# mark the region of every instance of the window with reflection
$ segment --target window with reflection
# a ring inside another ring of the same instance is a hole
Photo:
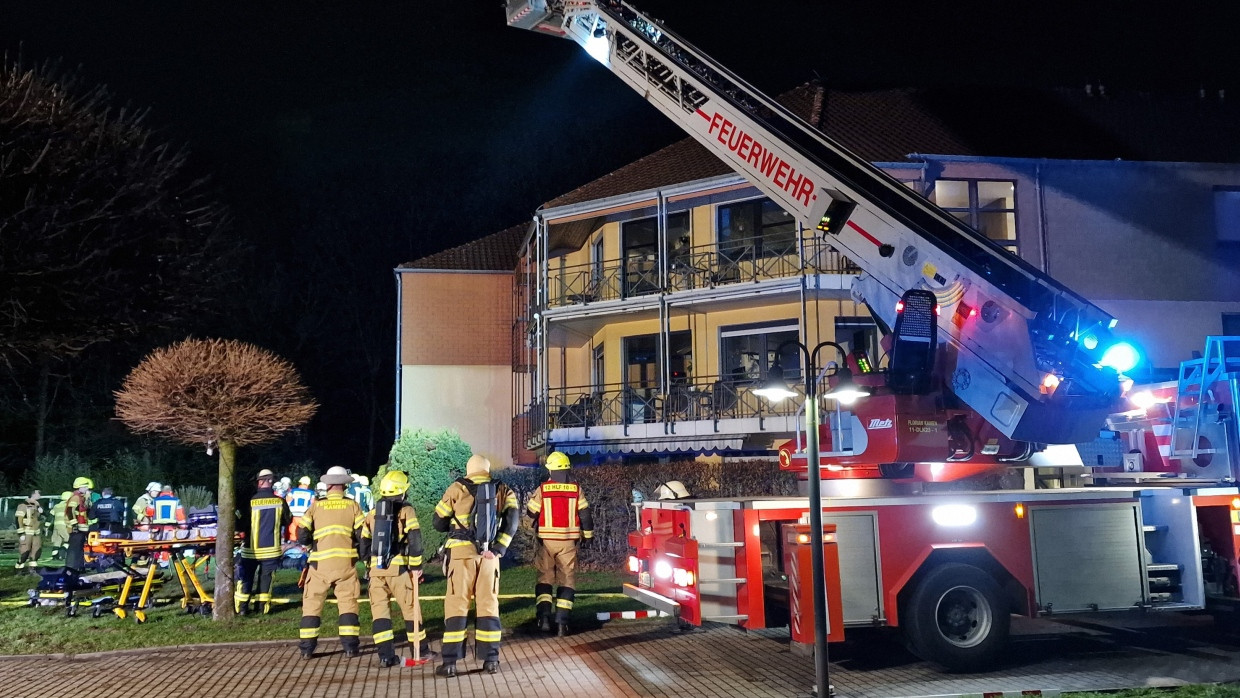
[[[764,198],[719,206],[717,210],[718,245],[720,254],[732,259],[793,255],[797,254],[797,233],[795,219],[772,200]]]
[[[785,346],[782,352],[777,351],[782,344],[799,340],[798,325],[793,321],[785,321],[775,324],[760,324],[725,327],[720,330],[721,351],[720,358],[720,371],[724,379],[735,383],[756,384],[765,379],[778,358],[785,379],[793,382],[799,380],[801,375],[801,355],[795,345]]]
[[[1002,245],[1013,254],[1017,253],[1015,182],[1008,180],[963,180],[943,179],[935,182],[931,198],[934,203],[955,217],[992,240]]]

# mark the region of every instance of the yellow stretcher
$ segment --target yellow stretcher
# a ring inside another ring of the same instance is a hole
[[[164,540],[137,540],[101,538],[95,533],[91,533],[87,541],[86,549],[95,554],[109,556],[114,566],[127,574],[118,596],[118,602],[112,610],[120,618],[125,619],[131,610],[138,624],[146,621],[146,610],[151,604],[151,591],[157,579],[159,566],[155,561],[156,556],[168,553],[171,568],[175,571],[182,591],[181,608],[188,613],[199,612],[205,615],[212,613],[212,601],[203,588],[197,574],[198,568],[204,565],[215,548],[216,537],[206,537]],[[144,573],[124,561],[136,554],[148,555],[152,560]],[[135,579],[142,579],[142,589],[136,600],[130,603],[130,593]],[[193,561],[186,558],[185,552],[195,552]]]

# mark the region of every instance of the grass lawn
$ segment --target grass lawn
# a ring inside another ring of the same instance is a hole
[[[276,573],[272,593],[291,602],[279,605],[267,616],[248,616],[228,623],[218,623],[197,615],[187,615],[180,608],[180,591],[174,575],[157,591],[155,606],[147,610],[147,621],[140,625],[131,618],[123,620],[110,613],[95,620],[86,609],[75,618],[66,618],[63,608],[35,608],[0,604],[0,654],[79,653],[108,650],[207,643],[264,640],[297,640],[300,614],[300,591],[296,586],[298,571],[282,570]],[[577,575],[578,594],[572,622],[575,629],[598,628],[595,612],[640,609],[641,605],[627,598],[593,597],[586,594],[618,594],[627,575],[611,573],[584,573]],[[532,594],[536,573],[530,565],[503,570],[500,594],[528,594],[527,598],[501,599],[501,617],[504,629],[518,629],[532,624],[536,610]],[[37,583],[37,577],[17,574],[13,567],[15,556],[3,554],[0,558],[0,602],[25,601],[26,591]],[[433,640],[442,633],[443,601],[423,599],[422,608],[427,628]],[[438,568],[430,564],[420,593],[424,596],[443,595],[446,584]],[[324,638],[336,635],[337,615],[335,604],[325,606],[322,630]],[[362,634],[368,636],[371,622],[369,603],[360,604]],[[393,606],[393,617],[399,617],[399,611]]]

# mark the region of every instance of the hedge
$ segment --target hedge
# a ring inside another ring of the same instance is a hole
[[[692,461],[637,465],[614,464],[574,467],[571,479],[580,484],[593,512],[595,539],[592,544],[579,550],[581,568],[619,569],[629,554],[627,534],[635,528],[636,517],[631,503],[633,489],[639,490],[645,499],[655,499],[657,486],[670,480],[680,480],[694,498],[797,495],[797,481],[795,475],[780,470],[774,461],[754,461],[703,463]],[[497,478],[507,484],[517,493],[523,507],[537,485],[547,477],[544,469],[509,468],[495,473]],[[533,531],[529,518],[523,516],[522,525],[509,556],[517,562],[532,562],[534,551]]]

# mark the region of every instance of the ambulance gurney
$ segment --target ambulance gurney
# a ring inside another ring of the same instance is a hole
[[[145,609],[151,605],[151,592],[159,576],[159,566],[153,562],[143,571],[127,564],[125,560],[137,556],[144,556],[153,561],[166,554],[170,561],[168,565],[175,573],[182,592],[181,607],[188,613],[198,612],[206,615],[211,613],[212,601],[203,588],[197,574],[198,569],[206,563],[214,551],[216,540],[214,535],[203,536],[204,528],[183,528],[164,532],[170,534],[162,540],[124,540],[89,538],[88,545],[93,552],[109,556],[120,573],[124,575],[118,598],[125,599],[123,603],[115,604],[112,610],[119,618],[126,618],[131,611],[138,623],[145,622],[146,616]],[[135,580],[141,580],[141,591],[134,596],[131,592]]]
[[[108,610],[116,610],[117,600],[130,577],[128,573],[119,569],[96,573],[80,574],[68,568],[39,569],[40,580],[36,588],[27,591],[30,607],[64,607],[68,617],[76,616],[79,608],[89,608],[93,617],[98,617]],[[163,577],[152,580],[152,587],[163,584]],[[137,593],[125,601],[132,604],[137,601]]]

